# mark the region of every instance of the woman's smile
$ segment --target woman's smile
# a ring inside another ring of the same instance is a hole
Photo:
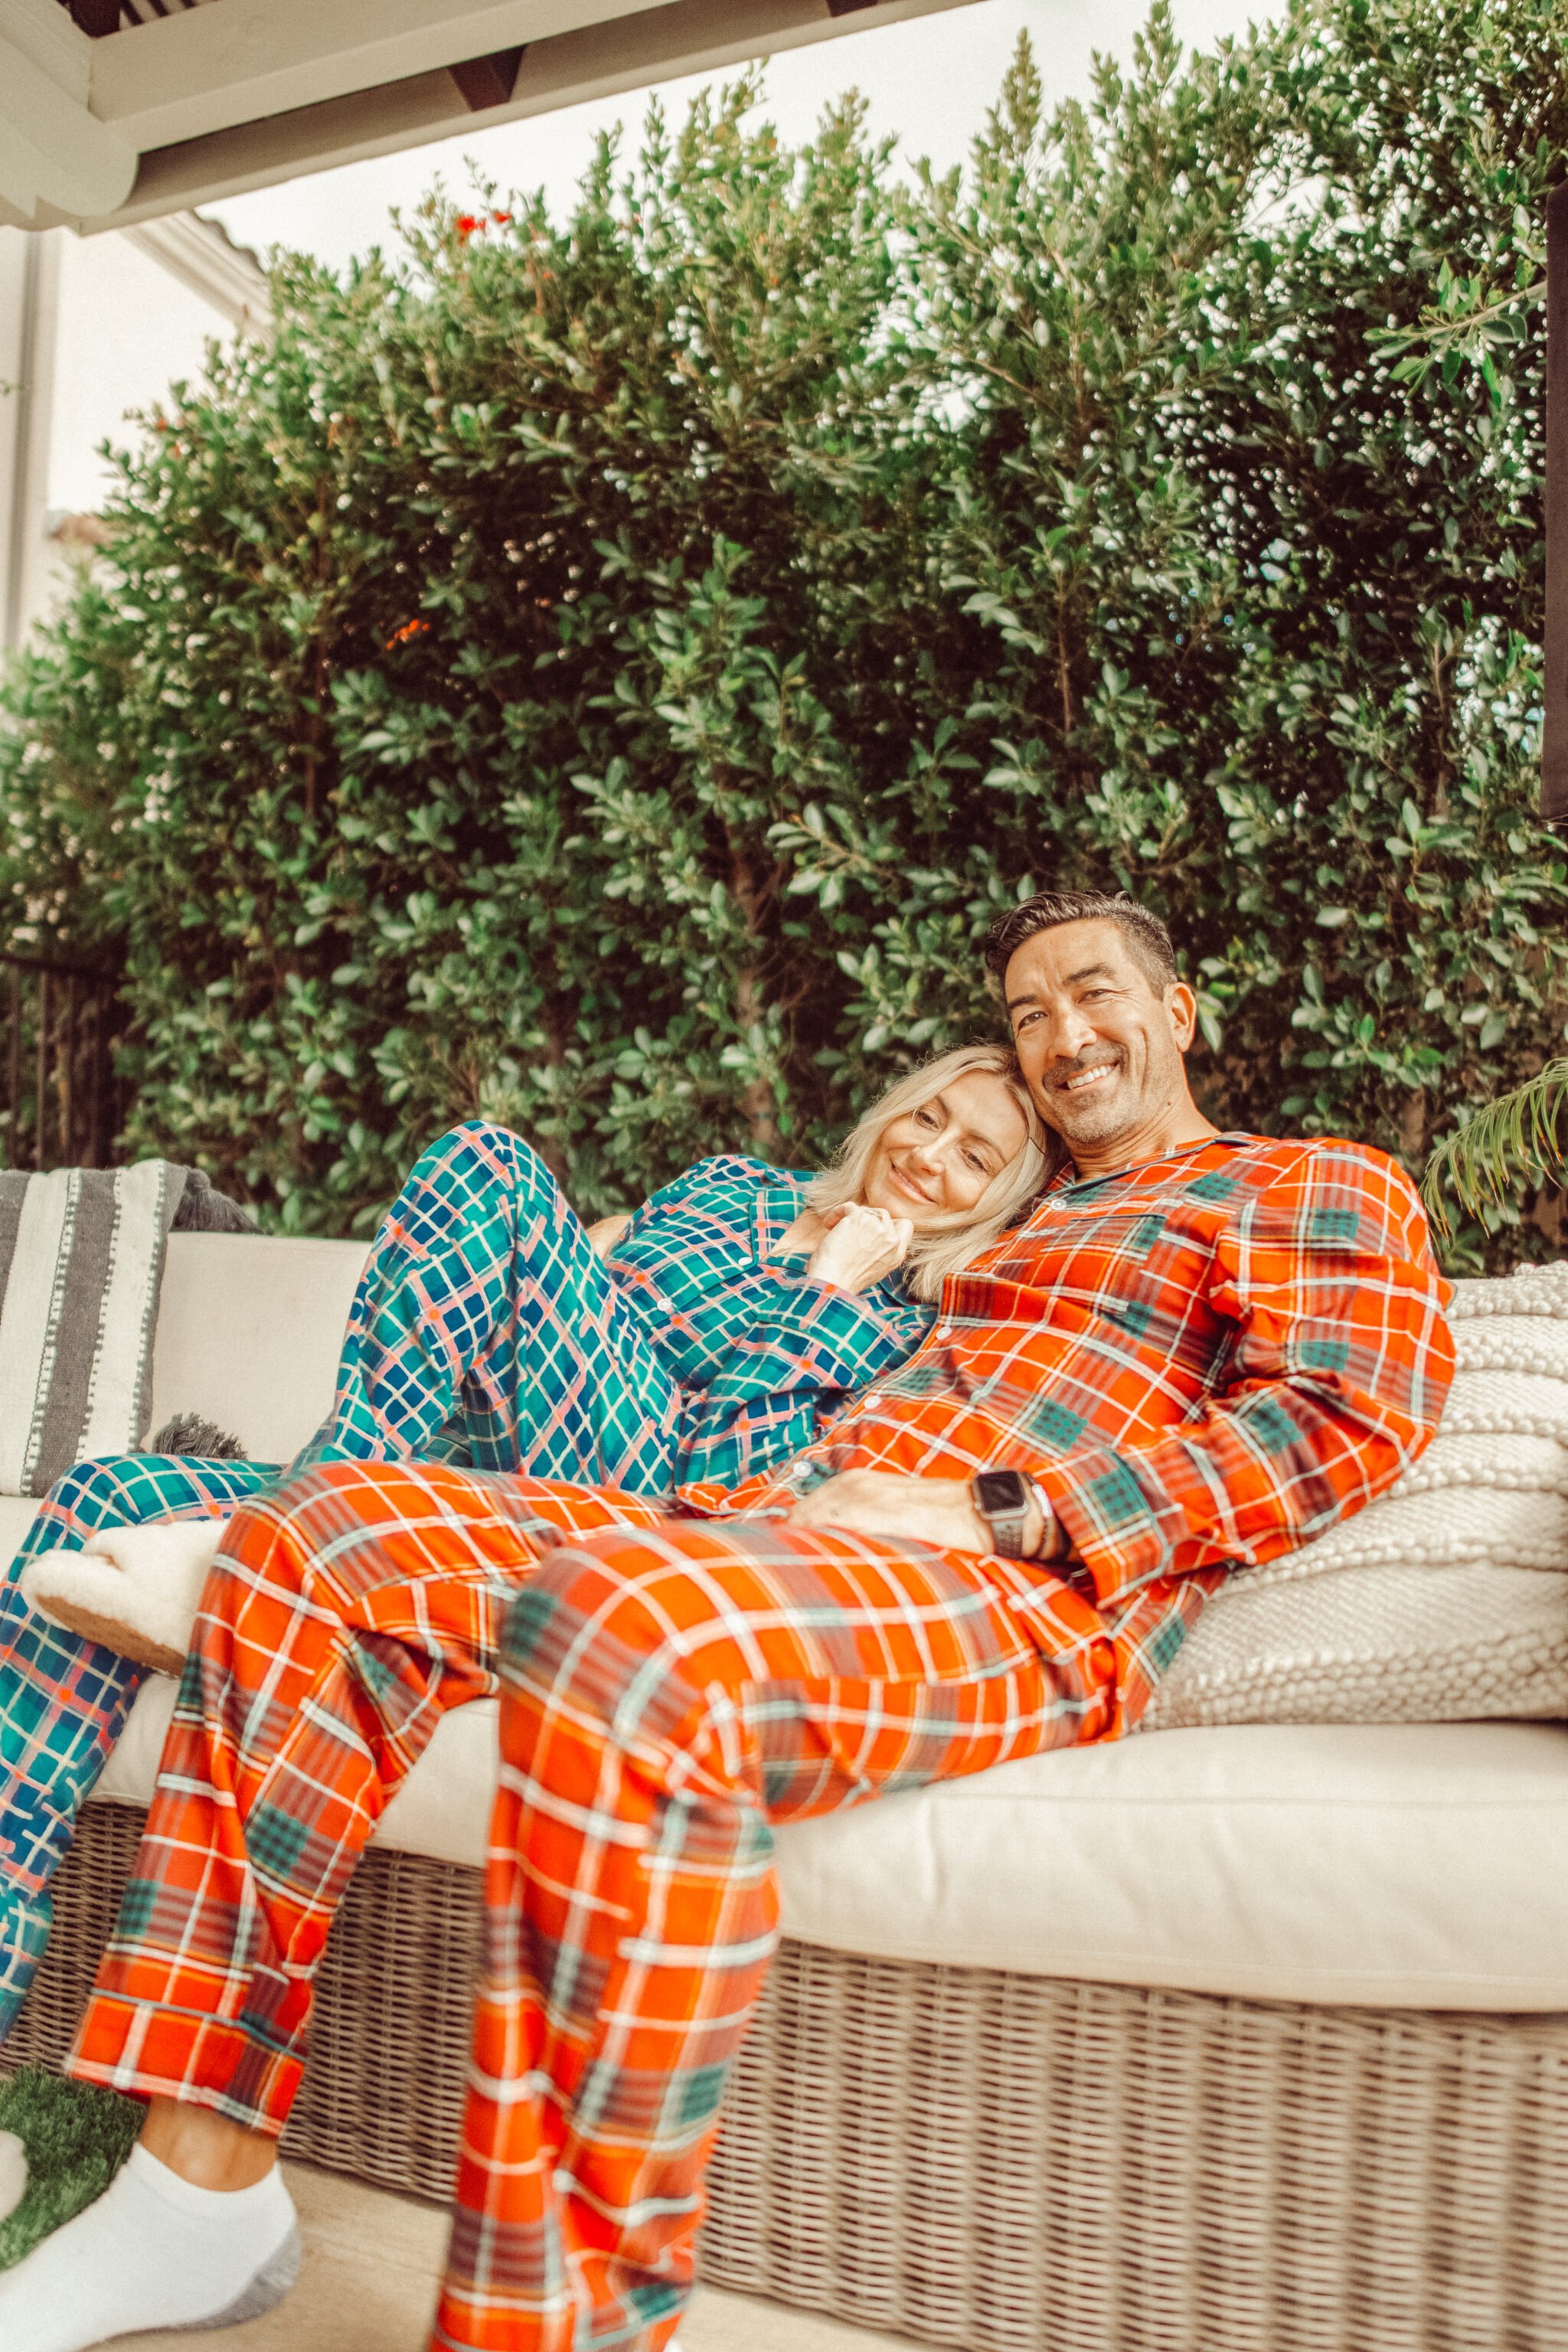
[[[931,1206],[938,1199],[937,1192],[920,1184],[909,1171],[890,1156],[887,1164],[888,1178],[893,1188],[921,1206]]]

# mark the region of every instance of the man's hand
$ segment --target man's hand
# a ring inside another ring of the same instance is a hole
[[[788,1516],[792,1524],[813,1528],[841,1528],[855,1532],[921,1541],[942,1549],[989,1554],[994,1550],[990,1525],[974,1507],[969,1480],[937,1479],[868,1470],[851,1470],[832,1477],[797,1502]],[[1061,1524],[1032,1505],[1024,1531],[1024,1558],[1057,1557],[1061,1546]]]
[[[991,1550],[990,1528],[974,1509],[967,1480],[935,1479],[862,1469],[847,1471],[830,1479],[797,1502],[789,1516],[792,1524],[810,1528],[840,1528],[859,1533],[912,1539],[946,1549],[982,1553]]]

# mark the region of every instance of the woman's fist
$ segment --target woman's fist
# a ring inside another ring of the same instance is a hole
[[[807,1268],[814,1279],[856,1294],[873,1286],[904,1260],[911,1239],[911,1223],[879,1209],[855,1204],[833,1213],[835,1221],[812,1251]]]
[[[631,1212],[605,1217],[585,1227],[589,1243],[601,1258],[607,1259],[633,1220]]]

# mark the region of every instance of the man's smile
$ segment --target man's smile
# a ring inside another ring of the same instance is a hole
[[[1094,1065],[1086,1069],[1072,1073],[1057,1082],[1058,1090],[1076,1093],[1090,1088],[1116,1074],[1120,1066],[1115,1060]]]

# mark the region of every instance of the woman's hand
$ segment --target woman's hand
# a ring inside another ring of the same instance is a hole
[[[632,1213],[623,1213],[603,1218],[584,1228],[590,1244],[602,1259],[607,1260],[613,1250],[633,1220]]]
[[[835,1220],[811,1253],[807,1271],[812,1278],[855,1294],[873,1286],[904,1260],[913,1233],[910,1222],[884,1211],[856,1204],[832,1213]]]

